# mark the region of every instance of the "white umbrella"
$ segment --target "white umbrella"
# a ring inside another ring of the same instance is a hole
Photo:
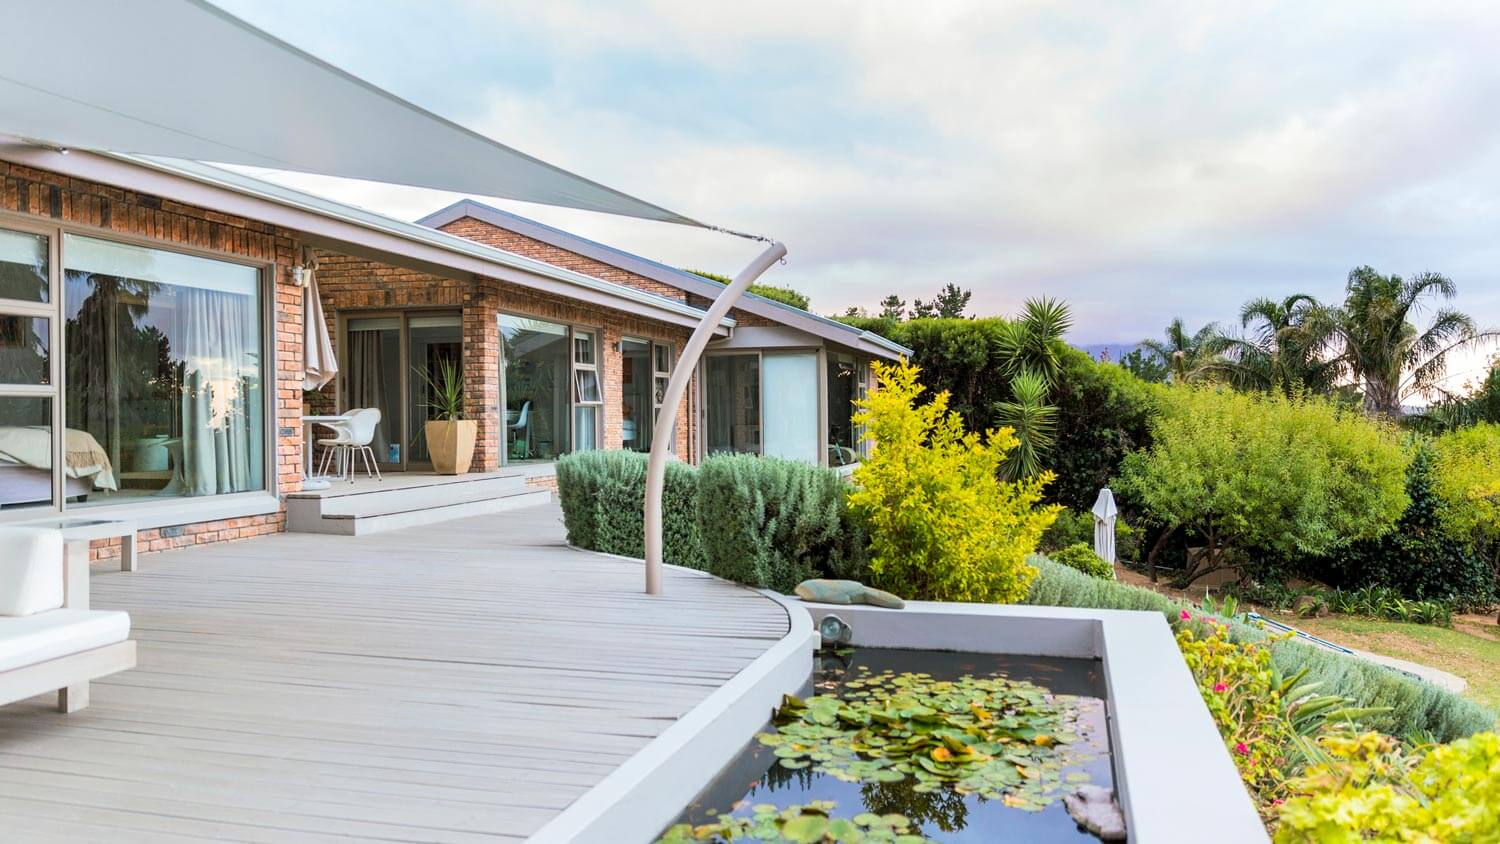
[[[316,258],[308,252],[304,257],[302,282],[304,286],[304,390],[318,390],[331,381],[339,371],[316,283]]]
[[[1118,511],[1111,491],[1107,488],[1102,488],[1092,509],[1092,513],[1095,519],[1094,548],[1096,555],[1112,564],[1117,562],[1115,546],[1115,527]]]

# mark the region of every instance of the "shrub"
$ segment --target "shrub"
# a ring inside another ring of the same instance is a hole
[[[926,406],[915,406],[924,389],[917,381],[918,369],[905,362],[898,365],[875,365],[880,388],[861,401],[854,423],[864,427],[875,446],[872,454],[856,470],[849,505],[870,536],[870,573],[874,585],[914,598],[960,601],[1014,601],[1024,597],[1035,571],[1025,562],[1059,508],[1038,506],[1042,488],[1051,478],[1050,473],[1015,482],[998,481],[999,466],[1016,441],[1007,429],[992,431],[985,437],[964,431],[958,415],[948,411],[948,394],[939,392]]]
[[[1168,389],[1163,414],[1154,425],[1152,447],[1125,459],[1117,488],[1155,521],[1172,529],[1188,529],[1204,539],[1208,551],[1185,577],[1188,581],[1227,564],[1226,549],[1265,549],[1284,556],[1324,554],[1345,542],[1382,535],[1394,525],[1409,503],[1403,487],[1408,459],[1394,428],[1322,398],[1240,394],[1221,388],[1183,387]]]
[[[1057,409],[1056,439],[1046,462],[1059,478],[1048,490],[1047,499],[1080,511],[1091,509],[1099,490],[1115,478],[1126,455],[1151,445],[1151,424],[1158,412],[1164,388],[1145,383],[1119,365],[1094,360],[1080,350],[1070,349],[1063,355],[1061,372],[1054,387],[1052,400]],[[1121,547],[1121,559],[1134,559],[1134,553],[1127,555]]]
[[[1116,579],[1113,565],[1097,555],[1089,544],[1078,542],[1050,555],[1052,560],[1096,578],[1111,580]]]
[[[1439,523],[1454,538],[1467,542],[1493,566],[1500,570],[1500,470],[1500,424],[1483,423],[1443,435],[1434,442],[1435,460],[1434,491],[1438,499],[1437,514]]]
[[[723,455],[706,458],[698,472],[698,528],[710,572],[733,581],[789,593],[804,579],[824,576],[863,580],[866,538],[846,515],[846,484],[836,471],[802,462],[750,455]]]
[[[1287,750],[1295,735],[1284,714],[1279,685],[1269,648],[1262,642],[1234,642],[1229,639],[1227,626],[1210,620],[1206,625],[1181,624],[1176,633],[1177,644],[1198,685],[1202,697],[1215,722],[1248,790],[1262,803],[1274,797],[1284,781]]]
[[[1343,589],[1389,587],[1408,599],[1448,602],[1462,609],[1480,609],[1492,605],[1497,598],[1494,572],[1488,563],[1470,551],[1467,541],[1455,538],[1443,529],[1438,516],[1440,501],[1433,489],[1435,454],[1431,444],[1419,439],[1412,445],[1412,458],[1405,484],[1410,503],[1394,529],[1383,537],[1353,542],[1328,556],[1304,561],[1298,567],[1302,574]]]
[[[1292,795],[1280,808],[1275,843],[1376,841],[1467,842],[1494,841],[1500,833],[1500,736],[1488,732],[1423,750],[1413,755],[1392,738],[1375,733],[1322,736],[1311,752],[1320,760],[1289,785]]]
[[[1316,685],[1319,694],[1346,698],[1359,708],[1389,707],[1389,711],[1363,719],[1368,727],[1401,736],[1425,732],[1444,742],[1494,727],[1496,714],[1468,699],[1362,659],[1291,640],[1275,641],[1269,645],[1275,667],[1280,676],[1291,677],[1306,667],[1304,682]],[[1172,624],[1178,622],[1182,605],[1154,591],[1122,583],[1093,578],[1036,554],[1029,560],[1038,572],[1023,603],[1034,605],[1161,612]],[[1238,621],[1228,621],[1229,635],[1236,642],[1261,642],[1270,638],[1264,630]]]
[[[644,502],[646,455],[622,451],[586,451],[565,455],[558,460],[556,471],[568,542],[578,547],[633,557],[644,556]],[[698,530],[698,472],[688,464],[668,463],[663,496],[663,558],[666,563],[698,569],[706,567]]]

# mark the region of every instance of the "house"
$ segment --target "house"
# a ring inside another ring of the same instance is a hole
[[[417,477],[429,468],[420,426],[427,417],[425,378],[444,360],[461,365],[468,414],[478,421],[477,472],[524,472],[532,485],[550,484],[550,461],[569,450],[649,447],[656,399],[684,343],[719,284],[468,200],[413,224],[204,164],[61,149],[0,137],[0,523],[62,514],[135,521],[145,551],[285,530],[286,496],[300,492],[306,466],[304,414],[373,406],[383,410],[374,450],[386,469]],[[858,438],[849,419],[851,403],[869,383],[869,362],[906,351],[881,337],[749,295],[724,321],[695,377],[673,450],[684,461],[723,451],[771,454],[842,466],[858,459]],[[338,362],[338,376],[321,391],[304,394],[305,346],[317,327],[303,323],[307,296],[316,288]]]

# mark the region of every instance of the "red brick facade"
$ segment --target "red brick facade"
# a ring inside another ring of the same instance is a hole
[[[259,222],[152,196],[0,161],[3,190],[0,194],[0,209],[24,215],[35,222],[106,237],[113,235],[150,239],[169,249],[174,246],[266,263],[272,276],[275,335],[275,473],[272,489],[284,492],[298,488],[301,476],[302,352],[302,291],[292,283],[290,268],[295,264],[300,245],[296,234]],[[285,509],[271,514],[141,530],[138,537],[142,550],[151,551],[278,532],[284,529]],[[118,556],[117,542],[95,542],[93,552],[96,557]]]
[[[628,312],[586,304],[485,277],[462,280],[321,251],[318,256],[318,286],[331,331],[336,338],[340,319],[368,311],[415,308],[462,310],[467,413],[479,423],[474,469],[487,472],[501,466],[500,385],[500,351],[497,316],[503,312],[596,330],[600,336],[603,412],[602,447],[621,448],[623,441],[623,359],[619,344],[624,336],[671,344],[679,353],[689,334],[688,329],[642,318]],[[679,428],[676,453],[695,460],[695,385],[690,391],[686,415],[690,424]],[[335,385],[328,386],[315,401],[319,409],[333,407]]]

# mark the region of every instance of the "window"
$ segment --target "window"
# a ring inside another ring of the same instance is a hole
[[[707,453],[757,453],[761,452],[760,405],[760,355],[752,354],[709,355],[705,362],[705,445]]]
[[[827,361],[827,383],[828,457],[829,465],[836,466],[848,465],[858,461],[858,435],[852,420],[855,409],[853,404],[859,393],[856,364],[853,358],[829,353]]]
[[[574,331],[573,337],[574,359],[574,403],[573,442],[574,450],[591,450],[598,447],[598,430],[602,404],[602,392],[596,363],[595,334],[588,331]]]
[[[51,397],[6,395],[0,393],[0,511],[24,508],[53,506],[54,500],[54,481],[52,469],[55,449],[53,430]],[[86,495],[91,488],[88,482],[87,466],[70,466],[65,481],[65,495]],[[69,459],[73,457],[72,447],[81,447],[82,443],[70,436]]]
[[[622,363],[622,396],[621,400],[622,444],[626,449],[644,452],[650,449],[654,427],[671,373],[672,346],[631,338],[624,338],[621,343]]]
[[[811,352],[764,354],[761,363],[763,454],[815,463],[820,462],[819,430],[818,354]]]
[[[46,235],[0,229],[0,299],[9,299],[33,303],[50,302],[49,239]]]
[[[598,367],[599,352],[597,332],[525,317],[503,314],[498,319],[502,345],[502,390],[506,431],[505,462],[548,461],[571,450],[598,448],[600,419],[602,415],[602,383]]]
[[[265,488],[265,429],[259,271],[249,266],[70,234],[64,236],[65,396],[67,474],[88,483],[77,499],[86,505],[244,492]]]

